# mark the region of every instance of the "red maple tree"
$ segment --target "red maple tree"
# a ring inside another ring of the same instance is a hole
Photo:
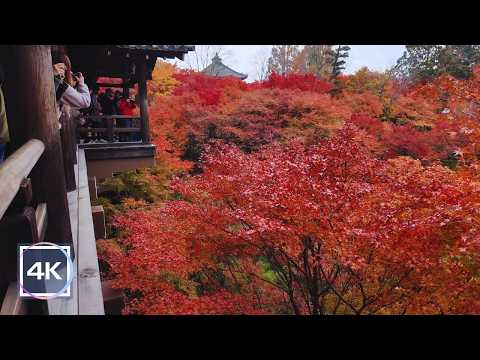
[[[279,311],[286,306],[292,314],[330,314],[476,313],[480,311],[480,304],[473,294],[478,290],[478,247],[480,239],[478,221],[479,185],[440,166],[422,167],[420,163],[410,158],[401,158],[385,161],[376,159],[356,139],[359,132],[348,124],[340,133],[316,146],[305,147],[297,141],[285,146],[274,144],[254,154],[245,154],[234,146],[211,147],[203,158],[203,171],[201,175],[177,181],[173,186],[182,200],[171,201],[152,211],[119,218],[117,223],[130,234],[124,240],[128,254],[112,262],[118,287],[142,292],[132,297],[128,307],[141,311],[200,313],[221,312],[250,313]],[[217,281],[212,293],[201,295],[196,290],[189,296],[181,284],[209,268],[223,280]]]

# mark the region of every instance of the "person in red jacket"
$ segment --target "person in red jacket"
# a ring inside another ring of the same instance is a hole
[[[128,97],[129,98],[122,97],[118,102],[118,107],[119,113],[120,115],[124,115],[135,116],[136,112],[136,106],[135,102],[132,98]]]
[[[130,116],[134,117],[137,113],[137,108],[135,103],[134,98],[133,92],[130,92],[128,97],[123,97],[118,101],[117,106],[119,114],[120,115]],[[132,127],[132,119],[117,119],[118,126],[124,128],[128,128]],[[121,135],[120,141],[131,141],[132,137],[131,134],[126,133]]]

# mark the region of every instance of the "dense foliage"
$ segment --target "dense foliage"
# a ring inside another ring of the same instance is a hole
[[[480,46],[476,45],[407,45],[404,53],[392,70],[396,76],[408,82],[415,83],[429,81],[441,75],[449,75],[461,79],[466,79],[470,76],[475,65],[480,63]]]
[[[99,253],[109,265],[108,276],[118,288],[124,289],[127,303],[125,313],[162,314],[401,314],[480,313],[480,302],[475,295],[479,292],[480,185],[478,181],[480,73],[476,68],[467,80],[444,75],[410,88],[397,83],[387,75],[362,69],[354,75],[337,77],[335,86],[312,75],[272,73],[265,81],[249,84],[233,78],[211,78],[192,72],[172,71],[170,76],[158,77],[150,87],[159,90],[150,102],[152,138],[157,146],[157,161],[164,169],[156,175],[149,171],[116,180],[125,193],[116,200],[121,206],[113,216],[114,238],[100,241]]]

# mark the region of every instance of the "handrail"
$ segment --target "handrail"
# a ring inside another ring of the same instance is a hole
[[[22,180],[28,176],[40,157],[46,148],[41,140],[33,139],[26,143],[4,161],[0,166],[0,219],[1,219],[15,197],[20,187]]]
[[[84,117],[87,119],[141,119],[141,117],[140,116],[124,115],[88,115]]]
[[[133,120],[141,120],[142,118],[137,116],[125,115],[88,115],[84,117],[87,120],[104,120],[103,127],[99,128],[81,127],[77,128],[77,134],[82,138],[90,133],[94,133],[98,135],[103,134],[103,138],[109,142],[115,142],[115,134],[126,134],[137,133],[141,134],[142,140],[144,135],[143,132],[142,122],[139,127],[134,127],[132,123],[129,127],[117,126],[114,125],[114,120],[126,119]]]
[[[143,130],[141,128],[133,127],[124,128],[120,128],[116,127],[118,128],[113,128],[113,132],[116,133],[135,133],[140,132]],[[88,132],[104,133],[108,132],[108,128],[93,128],[90,127],[86,128],[79,128],[78,131],[81,134],[90,133]]]

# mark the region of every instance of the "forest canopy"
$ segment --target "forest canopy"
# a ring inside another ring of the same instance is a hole
[[[401,82],[391,72],[379,73],[364,68],[351,75],[341,74],[341,54],[349,49],[337,47],[337,62],[314,62],[316,53],[336,57],[325,48],[310,49],[311,55],[303,54],[302,70],[311,67],[312,71],[273,72],[264,80],[248,84],[238,79],[209,77],[159,62],[149,84],[150,127],[157,152],[157,167],[127,174],[117,180],[123,195],[102,200],[109,209],[110,239],[99,240],[99,253],[104,263],[104,276],[125,292],[125,314],[480,314],[479,286],[480,204],[479,162],[480,156],[480,68],[474,66],[476,49],[451,48],[408,50],[397,66],[410,78],[420,77],[422,81]],[[441,65],[432,72],[426,66],[432,61]],[[283,65],[300,66],[290,59]],[[300,55],[291,49],[285,55]]]

